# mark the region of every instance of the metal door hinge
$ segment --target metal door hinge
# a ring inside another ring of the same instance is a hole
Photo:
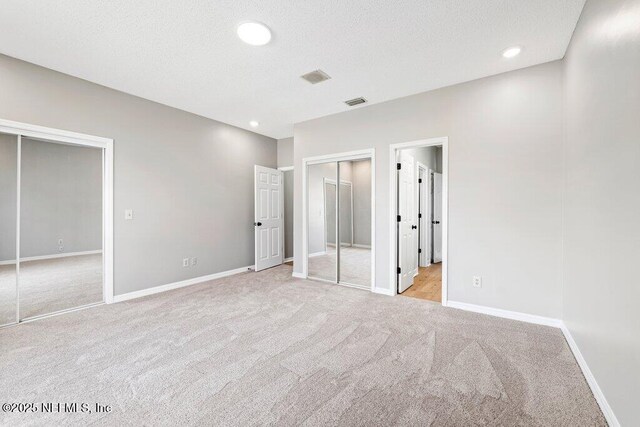
[[[401,274],[401,269],[399,266],[397,269],[397,274]]]
[[[397,222],[401,222],[401,216],[399,215],[397,215]]]
[[[397,163],[397,170],[401,170],[401,163]]]

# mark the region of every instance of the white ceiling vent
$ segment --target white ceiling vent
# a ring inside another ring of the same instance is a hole
[[[310,72],[301,76],[301,78],[302,78],[312,84],[316,84],[330,79],[332,78],[327,74],[321,70],[316,70],[311,72]]]
[[[367,102],[365,98],[361,97],[360,97],[345,101],[346,104],[352,107],[357,105],[362,104]]]

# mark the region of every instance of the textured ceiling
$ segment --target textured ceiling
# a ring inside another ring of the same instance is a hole
[[[278,138],[292,136],[294,123],[350,109],[342,102],[362,95],[372,104],[440,87],[562,58],[585,0],[273,0],[184,0],[42,0],[36,1],[0,0],[0,53],[21,59],[151,100]],[[273,31],[273,41],[267,46],[255,47],[244,44],[235,35],[235,25],[244,20],[256,20],[266,23]],[[315,86],[298,77],[316,69],[325,70],[333,79]],[[525,47],[519,57],[508,61],[500,56],[502,49],[517,44]],[[250,129],[249,120],[259,120],[260,128]]]

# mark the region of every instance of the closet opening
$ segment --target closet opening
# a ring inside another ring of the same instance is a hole
[[[0,120],[0,236],[0,325],[4,326],[33,320],[113,301],[112,264],[112,176],[113,140],[81,134],[8,121]]]
[[[304,267],[304,276],[311,279],[368,290],[374,289],[374,168],[373,149],[363,152],[304,159],[303,181],[304,205],[303,223]]]

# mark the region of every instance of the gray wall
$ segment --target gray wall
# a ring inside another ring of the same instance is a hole
[[[376,288],[391,289],[389,265],[389,144],[443,136],[449,136],[450,194],[449,201],[449,296],[451,300],[558,318],[561,314],[561,263],[562,159],[557,154],[562,141],[562,62],[549,63],[296,124],[294,128],[295,191],[295,270],[301,273],[302,206],[301,202],[302,158],[374,147],[376,153]],[[483,276],[483,288],[472,288],[473,275]]]
[[[16,259],[16,217],[17,211],[16,207],[17,199],[17,137],[5,134],[0,134],[0,262],[5,261],[12,261]],[[4,323],[0,318],[0,324]]]
[[[293,171],[284,172],[284,194],[285,216],[285,258],[293,258],[293,191],[294,187],[293,178]],[[277,167],[284,167],[293,166],[293,137],[282,139],[277,140]]]
[[[293,137],[282,139],[277,140],[277,166],[282,167],[293,166]]]
[[[309,220],[308,224],[309,230],[308,238],[309,254],[313,254],[325,251],[325,231],[324,198],[323,179],[326,178],[336,181],[337,167],[335,162],[322,164],[312,165],[309,166],[308,188],[308,196],[309,202],[308,206]],[[296,240],[295,229],[302,225],[296,224],[294,212],[294,252],[297,252],[299,247],[301,252],[302,245],[301,240]],[[296,206],[301,205],[302,195],[302,191],[298,191],[294,188],[294,211]],[[297,172],[297,168],[294,172],[294,179]],[[301,182],[296,188],[301,188]]]
[[[354,244],[356,245],[371,246],[371,160],[351,161],[352,170],[354,217]]]
[[[284,234],[285,246],[285,258],[292,258],[294,254],[293,245],[293,194],[294,174],[293,170],[283,172],[284,194],[284,216],[285,230]]]
[[[415,168],[415,176],[418,177],[417,162],[419,162],[435,172],[442,173],[442,149],[439,147],[421,147],[423,148],[407,149],[401,150],[401,155],[407,154],[411,155],[414,159],[416,163]]]
[[[564,220],[564,271],[563,318],[621,425],[640,425],[638,389],[640,382],[640,311],[637,306],[640,299],[640,283],[637,265],[640,258],[640,0],[602,0],[587,2],[574,34],[565,60],[566,144],[564,152],[566,168]]]
[[[102,151],[95,148],[50,143],[23,138],[21,153],[21,231],[20,258],[27,257],[97,250],[102,250]],[[58,239],[63,239],[63,251],[59,250]],[[0,188],[3,193],[7,188]]]
[[[0,118],[113,138],[115,147],[114,199],[115,293],[120,294],[254,264],[253,189],[253,165],[276,167],[276,140],[267,137],[129,95],[5,56],[0,56]],[[182,268],[183,257],[199,257],[195,267]],[[134,209],[134,220],[124,221],[124,209]]]
[[[21,200],[21,257],[27,257],[96,250],[102,249],[102,154],[99,149],[51,143],[22,138]],[[0,237],[0,261],[15,260],[17,153],[17,136],[0,135]],[[63,250],[59,252],[58,239],[63,239]]]
[[[335,207],[335,203],[329,207],[334,213],[327,221],[329,230],[325,229],[324,206],[324,197],[322,185],[323,179],[327,178],[336,181],[336,171],[335,162],[324,164],[310,165],[308,182],[309,208],[309,255],[324,251],[324,236],[327,232],[327,242],[335,244]],[[355,244],[371,245],[371,169],[369,160],[363,161],[348,161],[340,162],[341,181],[348,181],[352,183],[353,199],[353,240]],[[350,213],[341,207],[341,238],[342,243],[351,242],[351,229],[342,225],[350,222]],[[343,205],[348,199],[345,192],[341,192],[341,204]],[[340,190],[348,188],[343,185]]]

